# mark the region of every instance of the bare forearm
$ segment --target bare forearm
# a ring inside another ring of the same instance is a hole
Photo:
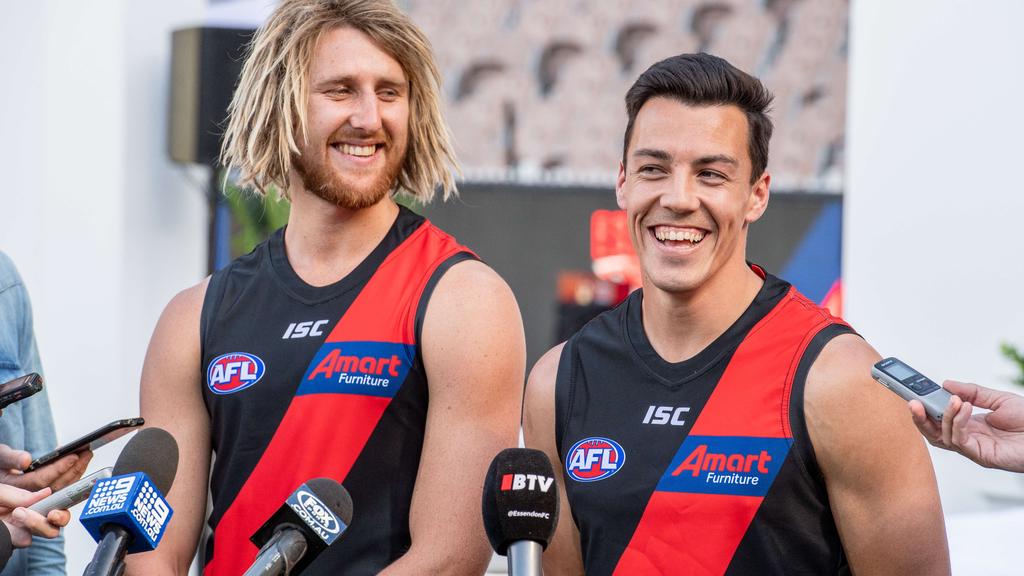
[[[429,549],[425,546],[418,549],[413,548],[407,553],[380,573],[381,576],[415,576],[426,574],[441,576],[455,576],[468,575],[479,576],[485,572],[490,558],[490,553],[477,550],[469,552],[464,548],[460,549],[449,545],[444,547],[438,546]]]

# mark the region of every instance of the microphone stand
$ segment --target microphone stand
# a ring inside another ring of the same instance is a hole
[[[507,552],[508,572],[509,576],[542,576],[542,557],[543,549],[540,543],[527,540],[515,542],[509,546]]]
[[[126,550],[130,540],[130,536],[126,529],[116,524],[109,524],[103,530],[104,534],[98,546],[93,559],[84,571],[83,576],[116,576],[124,573],[125,568],[124,561]]]

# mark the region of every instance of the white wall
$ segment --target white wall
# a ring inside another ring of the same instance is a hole
[[[961,379],[1007,388],[1014,368],[998,354],[998,344],[1005,339],[1024,346],[1024,270],[1022,255],[1024,116],[1020,110],[1024,89],[1024,36],[1019,27],[1024,18],[1024,4],[1015,0],[926,0],[904,1],[863,0],[851,3],[851,52],[848,133],[848,169],[844,229],[844,276],[847,319],[884,355],[897,355],[935,379]],[[932,451],[946,514],[1006,506],[1007,498],[1024,498],[1024,479],[1017,475],[982,469],[951,453]]]
[[[171,28],[202,23],[203,0],[165,2],[50,0],[6,3],[0,23],[0,67],[5,77],[0,96],[0,168],[5,177],[0,189],[0,247],[17,262],[33,299],[37,332],[60,441],[70,440],[108,421],[138,414],[138,381],[146,345],[162,307],[176,291],[200,280],[205,270],[205,210],[201,194],[166,157],[165,142]],[[69,573],[80,573],[95,547],[76,519],[66,531]],[[124,442],[98,451],[92,469],[113,463]]]

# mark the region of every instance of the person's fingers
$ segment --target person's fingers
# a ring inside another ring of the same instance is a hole
[[[51,493],[50,488],[45,488],[36,492],[32,492],[13,486],[5,484],[0,484],[0,506],[11,509],[23,506],[28,506],[44,498]]]
[[[923,404],[917,400],[911,400],[908,404],[911,413],[912,419],[919,431],[929,442],[935,444],[941,441],[941,429],[935,422],[928,418]]]
[[[49,486],[53,486],[55,482],[75,466],[79,459],[78,454],[70,454],[37,469],[32,472],[21,475],[17,480],[17,485],[24,488],[34,490]]]
[[[982,408],[991,408],[996,402],[1010,394],[1006,392],[995,390],[971,383],[965,383],[952,380],[947,380],[943,382],[943,388],[955,395],[959,397],[964,401],[969,402],[974,406]]]
[[[4,519],[3,522],[8,529],[11,537],[11,543],[14,548],[25,548],[32,544],[32,537],[28,530],[16,523],[13,518],[10,520]]]
[[[78,458],[72,466],[49,484],[55,491],[59,490],[81,478],[93,456],[92,451],[87,451],[77,454]]]
[[[60,528],[49,523],[47,518],[36,512],[23,508],[16,508],[12,514],[12,518],[18,525],[22,526],[33,534],[47,538],[55,538],[60,533]]]
[[[54,526],[63,527],[67,526],[71,519],[71,513],[67,510],[51,510],[46,517],[47,521]]]
[[[973,408],[970,402],[963,402],[957,412],[954,416],[952,424],[952,444],[958,448],[963,447],[967,439],[967,435],[966,428],[973,412]]]
[[[22,450],[17,450],[12,448],[5,444],[0,444],[0,469],[12,470],[10,469],[22,470],[28,466],[31,462],[31,456],[29,452]]]
[[[943,413],[941,425],[941,439],[942,445],[948,448],[952,447],[952,432],[953,418],[959,410],[962,404],[962,400],[957,396],[953,395]]]

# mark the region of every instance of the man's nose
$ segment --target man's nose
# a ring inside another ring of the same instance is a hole
[[[360,97],[352,114],[349,120],[349,124],[353,127],[362,131],[371,133],[379,131],[381,127],[380,103],[375,93],[370,93]]]
[[[660,203],[662,207],[678,212],[691,212],[697,210],[699,206],[699,199],[697,193],[697,183],[686,175],[680,174],[675,177],[671,183],[671,187],[666,193],[661,196]]]

